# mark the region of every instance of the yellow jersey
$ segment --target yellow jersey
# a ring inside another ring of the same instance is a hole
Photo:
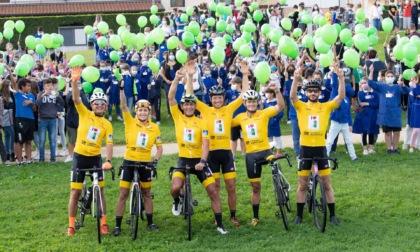
[[[197,106],[197,110],[199,110],[202,115],[204,120],[207,124],[209,130],[209,134],[210,144],[209,150],[230,150],[231,125],[233,118],[233,112],[241,106],[242,102],[242,98],[238,98],[228,105],[218,108],[210,107],[198,100],[196,102]]]
[[[189,117],[185,116],[180,110],[177,104],[169,107],[174,121],[175,126],[175,130],[177,142],[179,149],[179,157],[188,158],[202,158],[202,140],[208,139],[208,129],[206,123],[201,119],[195,116]]]
[[[138,120],[132,117],[129,111],[123,113],[125,129],[126,145],[126,149],[124,158],[131,161],[146,162],[152,161],[151,153],[153,145],[160,146],[162,145],[160,130],[157,124],[150,122],[143,124]]]
[[[293,106],[295,107],[297,115],[300,132],[300,145],[304,146],[315,147],[319,147],[326,146],[325,136],[328,126],[331,112],[339,106],[335,101],[329,101],[325,103],[316,102],[318,103],[305,102],[299,101],[293,102]]]
[[[268,127],[269,119],[274,116],[278,114],[275,107],[271,107],[261,110],[257,110],[250,118],[246,112],[240,114],[235,117],[232,122],[232,127],[238,126],[240,125],[242,130],[242,134],[245,144],[247,154],[250,153],[258,152],[270,149],[268,138]]]
[[[101,154],[101,149],[104,138],[107,144],[113,144],[113,129],[111,123],[103,117],[95,116],[94,112],[88,110],[82,102],[78,104],[74,104],[79,115],[79,125],[77,129],[77,136],[74,151],[79,154],[86,156],[96,156]]]

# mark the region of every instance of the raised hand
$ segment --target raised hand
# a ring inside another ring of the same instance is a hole
[[[72,80],[73,82],[77,82],[80,78],[82,72],[82,68],[79,66],[75,67],[74,67],[70,70],[72,70],[71,73]]]
[[[240,71],[243,75],[248,75],[249,73],[249,68],[248,63],[244,60],[241,62]]]
[[[190,60],[192,61],[188,61],[185,65],[185,70],[186,74],[188,74],[190,76],[194,75],[197,71],[198,70],[196,66],[195,67],[195,63],[194,60]]]

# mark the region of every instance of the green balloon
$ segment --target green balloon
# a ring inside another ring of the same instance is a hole
[[[200,32],[200,25],[195,21],[191,21],[189,24],[189,31],[196,37]]]
[[[184,12],[183,15],[182,13],[180,18],[182,22],[186,23],[188,20],[188,14],[187,16]]]
[[[251,5],[252,9],[256,10],[256,8],[257,10],[259,6],[258,2],[252,2]]]
[[[105,21],[102,21],[98,23],[97,27],[99,32],[103,35],[107,34],[109,30],[109,26],[108,25]]]
[[[222,20],[219,20],[216,25],[216,29],[218,32],[222,32],[226,30],[227,26],[227,25],[226,21]]]
[[[403,46],[410,42],[410,39],[407,37],[402,37],[398,40],[398,44],[402,44]]]
[[[226,32],[231,35],[232,35],[235,29],[235,28],[232,24],[228,24],[226,28]]]
[[[21,56],[20,61],[22,62],[26,62],[30,68],[31,69],[32,69],[34,64],[34,60],[33,57],[28,54],[25,54]]]
[[[83,84],[81,85],[83,89],[86,94],[90,94],[92,92],[93,88],[92,84],[88,82],[83,82],[85,83],[81,83]]]
[[[109,37],[109,43],[111,47],[115,50],[119,50],[121,48],[122,44],[121,38],[118,35],[114,34]],[[125,38],[129,38],[127,39],[129,43],[130,35],[129,37],[130,33],[128,31],[125,36]],[[125,33],[124,31],[123,35]]]
[[[343,44],[347,43],[352,37],[352,32],[348,29],[347,28],[343,29],[340,33],[340,39]]]
[[[100,48],[103,48],[107,46],[108,42],[106,38],[107,37],[102,36],[97,39],[97,43]]]
[[[383,19],[382,22],[382,28],[386,33],[390,32],[393,28],[394,27],[394,23],[392,19],[388,17],[388,18]]]
[[[194,8],[191,6],[190,6],[186,8],[186,13],[189,17],[190,16],[194,13]]]
[[[158,11],[158,7],[156,5],[152,5],[150,11],[152,14],[156,14]]]
[[[263,24],[261,27],[261,32],[265,35],[266,35],[270,32],[270,28],[271,29],[269,24],[265,23],[267,24]]]
[[[363,34],[368,35],[368,29],[362,24],[357,24],[354,28],[355,34]]]
[[[73,56],[68,64],[69,68],[70,67],[82,66],[84,64],[85,60],[83,56],[78,54]]]
[[[290,19],[288,18],[283,18],[281,21],[281,25],[284,30],[290,31],[292,27],[292,23]]]
[[[120,14],[119,13],[116,17],[116,22],[121,26],[125,26],[126,24],[126,19],[124,15]]]
[[[180,64],[184,64],[187,60],[188,56],[188,54],[185,50],[181,49],[176,52],[176,59]]]
[[[357,10],[355,15],[357,19],[365,21],[363,20],[367,19],[365,17],[365,13],[364,9],[361,8],[357,9]]]
[[[161,44],[162,44],[165,38],[165,34],[163,30],[162,29],[158,27],[159,28],[156,28],[152,31],[156,44],[160,45]]]
[[[410,80],[412,76],[417,76],[417,73],[412,69],[406,69],[405,71],[404,69],[403,75],[404,79],[408,81],[409,80]]]
[[[246,43],[250,43],[250,42],[252,39],[252,34],[247,32],[243,32],[242,36],[241,36],[244,40],[245,38]]]
[[[119,55],[117,51],[114,50],[110,52],[110,57],[111,61],[116,62],[119,60]]]
[[[182,34],[182,40],[184,44],[188,47],[192,46],[193,45],[195,40],[194,39],[194,35],[192,33],[187,31]]]
[[[154,73],[158,72],[160,68],[160,64],[158,59],[154,58],[150,58],[148,62],[148,66]]]
[[[351,68],[356,68],[358,67],[360,63],[360,59],[359,55],[356,50],[352,49],[349,49],[345,51],[343,55],[343,58],[346,65]]]
[[[368,28],[368,36],[375,35],[377,34],[377,29],[373,26],[372,26]],[[416,37],[418,36],[414,36],[412,37]]]
[[[242,3],[243,0],[235,0],[235,6],[237,7],[241,7]]]
[[[332,61],[328,55],[326,54],[320,54],[319,61],[320,65],[325,68],[326,67],[330,66],[332,62]]]
[[[142,33],[138,33],[136,36],[138,39],[137,46],[140,45],[140,46],[144,46],[146,40],[146,36]]]
[[[3,39],[3,35],[0,31],[0,40],[2,40]]]
[[[299,53],[299,49],[298,45],[294,42],[293,41],[292,49],[290,53],[288,54],[286,54],[289,58],[296,59]]]
[[[296,39],[297,38],[301,37],[302,33],[302,30],[299,28],[295,28],[293,31],[293,35]]]
[[[92,26],[88,25],[84,27],[84,30],[85,34],[89,35],[93,33],[94,32],[94,28]]]
[[[291,54],[293,50],[293,46],[294,42],[293,39],[288,36],[282,36],[279,41],[279,52],[283,54],[287,55]]]
[[[239,54],[243,56],[244,57],[249,57],[253,55],[253,52],[251,48],[248,44],[245,44],[241,46],[239,50]]]
[[[127,28],[124,26],[120,26],[117,31],[118,36],[120,36],[123,40],[123,36],[124,32],[128,32]]]
[[[11,20],[7,20],[4,24],[4,29],[7,29],[8,28],[12,30],[15,28],[15,23]]]
[[[214,18],[212,17],[208,17],[210,18],[206,19],[207,24],[209,27],[213,27],[214,26],[216,22]]]
[[[228,34],[225,34],[223,37],[223,39],[227,42],[225,43],[230,43],[232,41],[232,37]]]
[[[220,47],[224,49],[226,49],[226,41],[221,37],[216,37],[214,40],[214,46],[216,46]]]
[[[0,64],[0,75],[2,75],[4,71],[4,65],[2,64]]]
[[[31,50],[35,50],[36,45],[36,41],[34,36],[30,35],[28,35],[25,39],[25,45]]]
[[[92,83],[96,82],[99,79],[100,75],[99,70],[96,68],[92,66],[87,66],[89,67],[85,67],[82,71],[82,76],[85,81]]]
[[[377,45],[378,43],[378,37],[377,39],[376,35],[372,35],[368,37],[369,41],[369,45],[373,47]]]
[[[216,12],[221,15],[223,15],[225,13],[224,8],[224,3],[220,2],[219,2],[216,7]]]
[[[322,54],[326,54],[330,49],[330,45],[325,42],[322,38],[318,38],[317,40],[316,38],[314,45],[315,43],[315,49]]]
[[[263,12],[262,14],[261,10],[256,10],[255,12],[254,10],[253,17],[254,21],[259,22],[261,21],[263,17]]]
[[[45,55],[46,51],[46,49],[44,45],[40,44],[36,45],[36,46],[35,50],[38,55]]]
[[[64,89],[66,83],[65,78],[61,77],[63,76],[59,76],[57,77],[58,83],[58,91],[60,91]]]
[[[333,25],[327,24],[321,28],[321,36],[325,43],[326,43],[329,45],[333,45],[337,40],[338,35],[337,31]]]
[[[305,35],[302,40],[302,45],[306,48],[312,48],[314,43],[314,41],[312,37],[313,36],[307,35]]]
[[[179,40],[177,36],[171,36],[167,41],[167,46],[169,50],[172,50],[178,47],[180,41]]]
[[[254,75],[258,81],[259,83],[264,84],[269,80],[271,72],[271,70],[270,66],[267,62],[263,61],[264,62],[259,62],[255,67],[254,71]]]
[[[148,33],[145,40],[145,44],[148,46],[150,46],[154,44],[154,42],[153,33],[149,33],[149,35]]]
[[[200,44],[202,43],[203,39],[203,35],[200,33],[195,37],[195,41]]]
[[[119,82],[122,78],[120,73],[120,69],[119,68],[115,68],[113,71],[114,75]]]
[[[270,40],[275,43],[278,44],[280,39],[283,35],[283,34],[281,30],[277,28],[270,30],[269,36]]]
[[[210,51],[210,57],[213,63],[216,63],[214,64],[219,65],[224,62],[225,56],[225,52],[223,48],[216,46],[214,46]]]
[[[341,27],[338,23],[336,23],[333,25],[336,30],[337,30],[337,34],[340,34],[342,28]]]
[[[251,22],[248,22],[244,24],[244,30],[247,32],[251,33],[255,31],[256,30],[256,26]]]
[[[301,21],[305,24],[309,24],[312,23],[312,17],[310,15],[306,13],[306,14],[303,15],[301,19],[303,20]]]
[[[17,75],[21,77],[25,77],[29,73],[30,69],[29,65],[25,62],[19,61],[16,66],[15,69],[15,73],[17,73]]]
[[[321,27],[327,24],[327,20],[325,16],[320,16],[318,22],[320,27],[321,25]]]
[[[368,49],[369,45],[369,41],[368,36],[362,33],[358,33],[360,34],[357,34],[353,37],[354,43],[357,49],[358,49],[363,52],[366,52]]]
[[[352,38],[347,42],[344,44],[348,47],[352,47],[354,44],[353,38]]]
[[[16,20],[15,27],[15,28],[18,33],[22,33],[25,28],[25,24],[22,20],[18,20],[17,22]]]
[[[215,12],[217,8],[217,4],[213,1],[212,0],[209,4],[209,7],[212,12]]]
[[[315,16],[313,20],[313,23],[317,25],[319,25],[319,20],[321,16],[319,14],[315,15]]]
[[[155,15],[154,14],[149,17],[150,22],[154,25],[157,25],[159,21],[159,18]]]
[[[9,40],[13,37],[14,34],[12,29],[8,28],[6,28],[3,32],[4,39],[5,38]]]
[[[404,58],[410,61],[417,59],[417,47],[412,43],[407,43],[403,48],[403,52]]]
[[[147,18],[145,16],[141,16],[139,17],[137,22],[139,27],[142,28],[146,26],[147,24]]]
[[[280,4],[285,5],[287,4],[287,0],[280,0]]]
[[[403,48],[404,46],[402,44],[398,43],[395,47],[394,45],[393,51],[394,57],[398,60],[402,60],[404,59]]]
[[[59,39],[58,34],[54,33],[53,34],[52,32],[51,37],[53,41],[53,44],[59,44],[60,42],[60,37]]]
[[[239,38],[235,40],[232,46],[233,46],[234,50],[238,52],[241,46],[247,43],[245,39],[241,38]]]

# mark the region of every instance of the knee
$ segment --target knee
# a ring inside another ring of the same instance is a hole
[[[120,191],[119,200],[122,201],[126,201],[128,197],[128,191],[124,190],[125,191]]]
[[[72,189],[71,192],[70,197],[73,199],[77,199],[79,198],[81,194],[81,190],[77,189]]]
[[[252,192],[255,193],[260,193],[261,189],[261,185],[259,184],[257,185],[252,185]]]
[[[150,188],[144,189],[142,188],[143,197],[147,199],[151,199],[151,197]]]
[[[298,191],[301,192],[303,192],[307,190],[307,183],[299,183],[298,187]]]

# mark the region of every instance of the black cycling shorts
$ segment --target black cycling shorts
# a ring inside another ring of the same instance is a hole
[[[120,179],[120,187],[126,188],[129,189],[134,177],[134,167],[130,166],[131,165],[139,164],[141,165],[145,165],[149,163],[150,162],[138,162],[134,161],[124,160],[122,165],[122,169]],[[152,170],[149,170],[143,167],[139,169],[139,173],[141,185],[142,188],[151,188],[152,184]]]
[[[15,132],[14,142],[22,144],[26,142],[34,140],[35,121],[36,120],[24,118],[15,118],[14,130]]]
[[[312,157],[326,158],[328,157],[326,149],[327,148],[323,146],[321,147],[315,147],[301,146],[300,150],[300,154],[299,157],[302,158],[314,158]],[[301,161],[299,163],[301,170],[297,173],[301,176],[309,176],[313,163],[312,161]],[[331,171],[328,160],[319,160],[318,163],[318,169],[319,173],[321,176],[328,175],[332,172]]]
[[[231,130],[231,141],[235,141],[239,139],[242,139],[242,134],[241,127],[239,126],[235,126],[237,127],[232,127]]]
[[[255,165],[255,162],[263,160],[265,160],[271,155],[274,153],[270,150],[265,150],[263,151],[246,154],[246,166],[248,178],[250,182],[260,182],[261,180],[262,165]]]
[[[236,171],[232,153],[231,150],[211,150],[213,151],[209,151],[208,159],[208,163],[215,179],[221,178],[220,177],[220,171],[222,171],[225,180],[230,179],[236,178]]]
[[[384,133],[393,132],[399,132],[401,131],[401,127],[393,127],[383,126],[382,124],[382,130]]]
[[[206,168],[200,171],[195,170],[195,165],[199,163],[201,159],[199,158],[185,158],[179,157],[177,164],[178,167],[183,167],[188,166],[191,168],[190,173],[196,175],[198,179],[203,186],[206,187],[212,183],[216,182],[215,181],[214,177],[213,177],[210,169]],[[184,180],[185,180],[185,172],[182,172],[178,170],[172,174],[172,177],[178,177]]]
[[[73,163],[71,173],[71,188],[74,189],[82,189],[84,180],[85,180],[85,173],[87,172],[81,172],[77,173],[77,168],[85,168],[102,167],[102,160],[100,155],[94,156],[85,156],[74,152],[73,157]],[[98,176],[99,186],[102,187],[104,186],[104,173],[105,172],[102,171],[98,172]]]

